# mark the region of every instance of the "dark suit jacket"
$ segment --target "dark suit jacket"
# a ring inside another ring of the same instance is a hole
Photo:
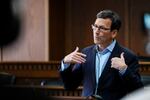
[[[121,98],[126,95],[126,94],[139,88],[143,86],[140,76],[138,72],[139,70],[138,71],[139,66],[137,56],[135,56],[132,52],[127,49],[122,47],[116,42],[116,44],[111,54],[103,71],[99,79],[98,89],[97,90],[97,94],[102,96],[104,100],[117,100]],[[60,74],[64,83],[64,87],[67,89],[72,90],[77,88],[81,83],[82,81],[83,89],[82,96],[90,96],[94,94],[96,85],[95,65],[96,51],[96,45],[93,45],[83,49],[82,52],[87,55],[86,60],[86,62],[82,64],[78,64],[72,65],[63,71],[60,71]],[[120,57],[120,55],[123,51],[124,53],[125,61],[128,66],[127,70],[126,71],[122,76],[117,69],[111,68],[111,58],[114,57]]]

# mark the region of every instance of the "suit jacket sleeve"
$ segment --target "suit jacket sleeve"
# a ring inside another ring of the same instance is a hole
[[[128,92],[131,92],[139,88],[143,87],[143,83],[141,82],[141,78],[139,72],[139,67],[138,58],[135,56],[133,55],[129,57],[126,57],[126,62],[128,66],[128,67],[126,71],[122,77],[123,80],[125,84],[124,85],[128,88]]]
[[[73,90],[77,88],[81,83],[83,75],[82,77],[82,65],[80,64],[71,64],[68,68],[63,71],[60,71],[60,75],[64,84],[64,88],[67,90]]]

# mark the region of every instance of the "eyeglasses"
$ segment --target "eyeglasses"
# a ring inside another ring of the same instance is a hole
[[[94,31],[98,30],[100,32],[108,32],[112,29],[109,28],[106,28],[102,26],[92,25],[94,24],[91,25],[93,30]]]

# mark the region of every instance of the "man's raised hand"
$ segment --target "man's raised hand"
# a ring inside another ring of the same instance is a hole
[[[80,52],[79,53],[79,49],[77,46],[76,49],[72,52],[66,56],[65,55],[64,62],[65,63],[83,63],[87,60],[85,58],[86,56],[86,55]]]

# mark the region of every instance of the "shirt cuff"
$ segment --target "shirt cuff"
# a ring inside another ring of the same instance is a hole
[[[69,67],[71,65],[67,63],[68,64],[64,64],[63,59],[61,62],[61,71],[63,71]]]
[[[120,74],[122,75],[126,72],[127,68],[127,67],[124,69],[119,71]]]

